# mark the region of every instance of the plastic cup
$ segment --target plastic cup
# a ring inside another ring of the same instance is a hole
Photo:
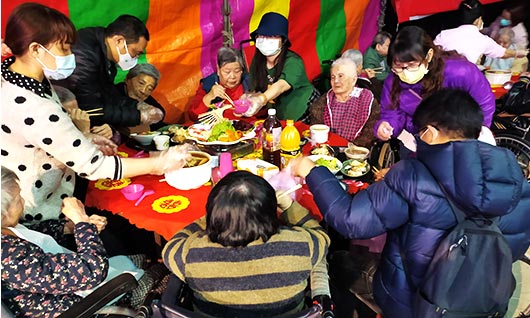
[[[165,150],[169,148],[169,144],[170,136],[166,135],[158,135],[153,138],[154,143],[155,141],[155,146],[157,150]]]
[[[312,143],[316,144],[325,143],[328,141],[328,137],[330,129],[330,127],[326,125],[322,124],[317,124],[310,126],[310,130]]]
[[[139,199],[142,195],[144,191],[144,186],[140,184],[131,184],[121,189],[121,191],[124,196],[127,200],[131,200],[131,201]]]

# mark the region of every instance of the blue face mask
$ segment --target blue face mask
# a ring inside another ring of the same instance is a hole
[[[511,25],[511,21],[507,19],[503,18],[499,21],[499,22],[502,27],[510,26]]]
[[[75,58],[74,53],[66,56],[57,56],[52,53],[47,49],[44,46],[40,45],[47,53],[54,57],[56,65],[56,69],[54,70],[49,69],[44,63],[37,58],[37,61],[41,64],[43,68],[44,74],[47,78],[55,80],[61,80],[65,79],[70,76],[73,72],[76,66]]]

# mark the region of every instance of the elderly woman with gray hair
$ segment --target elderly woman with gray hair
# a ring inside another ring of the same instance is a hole
[[[189,102],[187,106],[189,118],[193,121],[197,121],[199,114],[204,113],[211,110],[210,105],[220,102],[226,99],[226,95],[233,100],[238,100],[244,93],[249,91],[250,87],[249,75],[244,72],[244,63],[240,54],[237,50],[230,48],[223,47],[218,50],[217,59],[217,71],[200,80],[200,83],[195,95]],[[234,119],[241,117],[233,114],[232,110],[227,110],[224,114],[227,118]]]
[[[155,130],[166,125],[163,121],[165,114],[165,110],[151,95],[157,86],[160,79],[161,75],[157,68],[153,65],[148,63],[143,64],[138,64],[129,71],[126,76],[124,82],[116,84],[116,87],[120,93],[139,102],[137,108],[142,113],[149,113],[150,122],[142,120],[142,124],[149,124],[151,130]]]
[[[333,62],[331,69],[331,89],[310,106],[310,124],[324,123],[330,127],[331,131],[337,134],[351,142],[361,146],[370,148],[375,140],[372,131],[379,114],[379,109],[377,101],[374,105],[374,97],[370,90],[355,86],[358,78],[356,62],[349,58],[341,57]]]

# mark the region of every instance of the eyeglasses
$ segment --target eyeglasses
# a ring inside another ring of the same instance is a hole
[[[393,71],[391,72],[397,73],[395,74],[401,73],[405,70],[407,70],[411,72],[414,72],[419,70],[422,63],[423,62],[413,62],[413,64],[407,66],[401,67],[393,66],[391,70]]]

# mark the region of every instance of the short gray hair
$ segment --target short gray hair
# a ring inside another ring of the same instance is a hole
[[[351,68],[351,76],[355,76],[356,77],[358,76],[357,71],[357,66],[355,62],[350,58],[342,57],[340,57],[332,63],[331,68],[333,68],[339,66],[350,66]]]
[[[223,47],[218,50],[217,59],[217,65],[219,68],[225,65],[226,64],[236,62],[244,69],[244,64],[240,52],[232,48]]]
[[[14,193],[13,193],[15,188],[18,184],[19,180],[17,176],[14,172],[7,168],[2,166],[1,169],[1,215],[3,220],[5,216],[8,217],[8,209],[13,201]]]
[[[142,64],[138,64],[135,66],[127,73],[126,78],[128,80],[136,77],[143,74],[150,76],[155,79],[155,86],[157,86],[161,75],[159,71],[154,65],[148,63],[144,63]]]
[[[355,49],[349,49],[345,51],[344,51],[341,57],[342,58],[348,58],[352,60],[356,65],[363,65],[363,56],[361,52],[359,50]]]
[[[76,96],[68,89],[61,86],[55,85],[53,85],[53,87],[61,103],[63,104],[76,100]]]
[[[503,35],[507,35],[512,43],[515,36],[515,35],[514,31],[509,27],[503,27],[505,28],[501,28],[498,32],[497,39],[501,36]]]

